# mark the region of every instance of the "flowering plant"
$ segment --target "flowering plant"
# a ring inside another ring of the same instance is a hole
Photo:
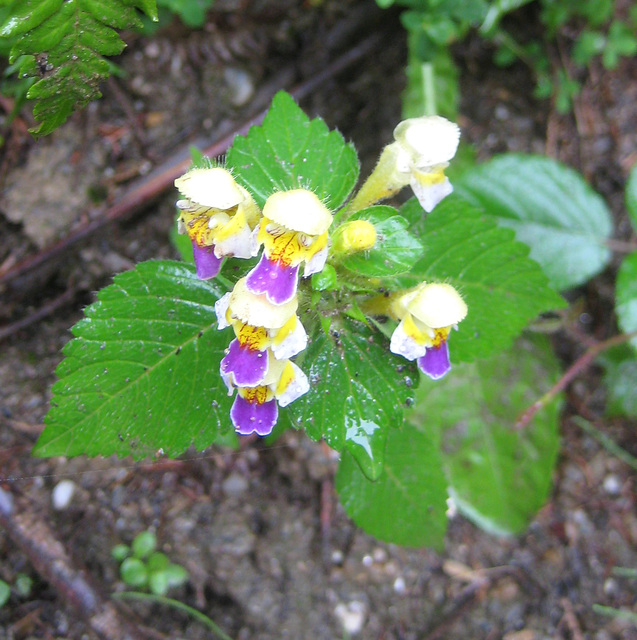
[[[456,465],[483,474],[477,445],[469,462],[450,458],[445,433],[427,418],[428,408],[438,406],[437,393],[446,397],[445,411],[456,412],[453,387],[465,383],[470,364],[510,348],[531,319],[564,303],[525,246],[483,210],[456,195],[445,171],[454,157],[460,134],[457,125],[435,116],[401,122],[370,176],[358,188],[359,164],[355,148],[319,119],[310,120],[287,94],[278,93],[263,124],[236,138],[223,163],[201,161],[178,180],[178,226],[192,251],[188,256],[195,264],[152,260],[116,277],[73,330],[75,338],[66,346],[46,426],[35,450],[38,455],[178,455],[191,445],[235,444],[237,435],[275,436],[289,428],[304,429],[312,440],[323,440],[341,455],[336,484],[346,510],[364,528],[381,538],[409,545],[442,543],[448,489],[465,512],[477,518],[489,510],[454,478]],[[546,497],[557,444],[554,403],[519,439],[521,461],[541,459],[541,468],[522,480],[526,497],[519,509],[522,526]],[[529,368],[525,361],[486,366],[496,378],[510,379]],[[385,202],[405,188],[416,194],[398,209]],[[454,447],[476,435],[470,431],[455,438]],[[516,359],[528,351],[526,344],[516,347]],[[549,355],[536,366],[554,366]],[[508,530],[496,517],[493,529]]]

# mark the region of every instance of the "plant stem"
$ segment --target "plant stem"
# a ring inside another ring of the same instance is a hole
[[[612,607],[605,606],[597,604],[593,604],[593,611],[599,614],[619,619],[625,620],[634,624],[637,624],[637,614],[633,612],[621,609],[617,609]]]
[[[637,250],[637,242],[620,240],[611,238],[608,238],[602,243],[611,250],[618,253],[631,253]]]
[[[433,65],[432,63],[422,63],[423,89],[423,93],[425,112],[425,116],[432,116],[437,114],[435,82],[435,77]]]
[[[565,389],[572,380],[591,364],[600,353],[613,347],[623,343],[637,336],[637,330],[629,333],[617,335],[591,346],[581,357],[577,359],[550,390],[534,403],[524,412],[516,423],[515,428],[520,429],[525,428],[531,421],[537,412],[547,405],[557,394]]]
[[[158,595],[132,591],[121,592],[113,593],[111,597],[122,600],[138,600],[161,604],[183,611],[201,623],[223,640],[234,640],[222,631],[214,621],[198,610],[185,604],[178,600]]]

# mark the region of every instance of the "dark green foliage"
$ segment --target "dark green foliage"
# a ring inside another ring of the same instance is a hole
[[[20,77],[34,77],[40,79],[28,90],[27,97],[36,100],[33,117],[41,123],[32,132],[38,135],[48,134],[63,123],[73,111],[83,107],[92,100],[100,97],[99,83],[110,75],[110,67],[105,57],[120,54],[125,45],[115,30],[142,26],[138,9],[143,11],[152,18],[156,18],[155,0],[23,0],[12,4],[0,32],[0,36],[13,39],[9,61],[14,62],[23,56],[19,68]]]

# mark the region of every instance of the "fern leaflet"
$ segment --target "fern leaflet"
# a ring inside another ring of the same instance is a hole
[[[39,125],[31,131],[38,136],[48,134],[63,123],[74,110],[84,107],[88,102],[101,96],[98,84],[110,75],[110,65],[104,57],[120,54],[125,46],[115,29],[142,27],[137,8],[156,21],[157,13],[155,0],[18,0],[12,4],[10,14],[0,29],[0,37],[15,39],[10,54],[10,63],[18,61],[20,77],[39,77],[38,81],[29,89],[27,97],[36,100],[33,112]]]

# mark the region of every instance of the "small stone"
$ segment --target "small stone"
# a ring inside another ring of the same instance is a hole
[[[230,497],[237,497],[245,493],[248,488],[249,484],[245,477],[239,473],[233,472],[225,479],[222,485],[222,488],[225,494]]]
[[[224,71],[224,78],[230,90],[230,101],[235,107],[239,107],[248,103],[254,93],[254,83],[250,75],[244,70],[237,68],[227,67]]]
[[[386,562],[387,558],[387,554],[386,550],[380,547],[378,547],[373,550],[373,554],[372,554],[374,562],[378,563],[382,563]]]
[[[344,557],[342,551],[338,550],[333,550],[331,555],[331,559],[332,563],[336,565],[340,565],[343,563]]]
[[[366,609],[365,604],[357,600],[346,603],[340,603],[336,606],[334,611],[336,616],[342,624],[345,631],[350,634],[356,634],[361,631],[365,620]]]
[[[604,478],[603,485],[604,490],[610,495],[618,495],[621,491],[622,484],[618,476],[614,474],[609,474]]]
[[[64,510],[69,506],[76,489],[76,486],[74,482],[70,480],[63,480],[54,487],[52,494],[52,502],[54,510]]]
[[[398,594],[401,595],[405,594],[406,590],[406,584],[404,579],[402,576],[398,576],[395,580],[393,586],[394,591]]]

